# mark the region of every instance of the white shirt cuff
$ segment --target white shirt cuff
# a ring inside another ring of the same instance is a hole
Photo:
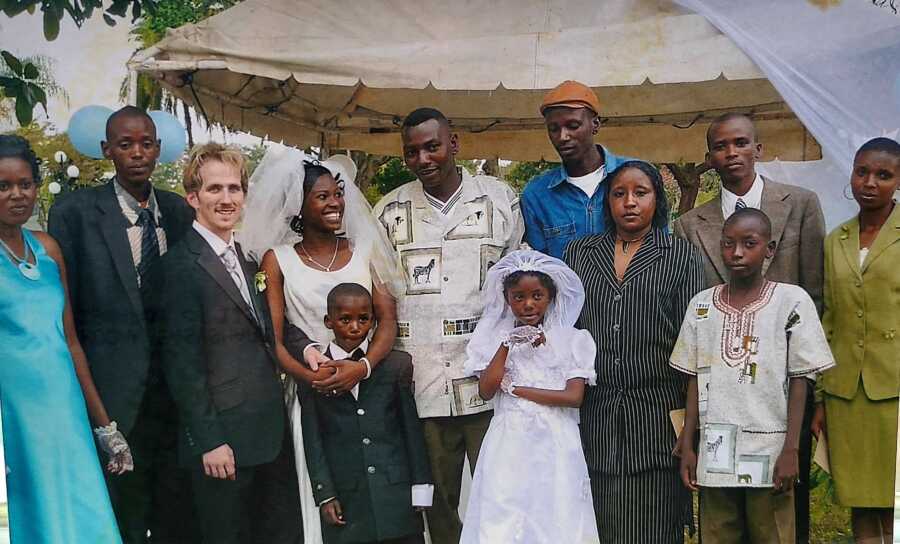
[[[411,486],[412,502],[412,507],[426,507],[431,508],[433,501],[434,484],[416,484]]]
[[[321,508],[324,505],[331,501],[335,500],[338,497],[334,496],[336,497],[331,497],[323,500],[317,505]]]

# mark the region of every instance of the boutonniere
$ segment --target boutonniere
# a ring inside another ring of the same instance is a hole
[[[267,274],[263,271],[259,271],[254,275],[255,284],[257,293],[261,293],[265,291],[267,287]]]

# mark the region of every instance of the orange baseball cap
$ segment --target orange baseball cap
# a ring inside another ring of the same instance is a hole
[[[547,93],[544,97],[540,107],[540,113],[543,115],[546,109],[552,107],[585,108],[589,109],[599,115],[600,104],[596,94],[587,86],[579,82],[568,79]]]

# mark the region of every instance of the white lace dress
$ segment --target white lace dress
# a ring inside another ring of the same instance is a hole
[[[479,454],[462,533],[461,544],[526,543],[530,544],[569,543],[575,544],[599,542],[591,495],[589,479],[578,426],[579,409],[545,406],[498,391],[494,399],[494,414]],[[571,329],[559,332],[547,331],[547,344],[534,348],[528,345],[514,347],[507,357],[506,368],[515,385],[557,390],[565,389],[568,378],[583,378],[592,385],[595,381],[595,343],[587,331]],[[477,373],[485,369],[489,361],[470,361],[466,365],[468,372]]]

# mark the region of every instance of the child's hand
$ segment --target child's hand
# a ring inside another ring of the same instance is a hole
[[[813,435],[817,440],[821,440],[821,435],[826,433],[826,414],[824,402],[815,403],[815,409],[810,428]]]
[[[536,348],[541,345],[545,343],[546,343],[546,337],[543,331],[541,331],[539,336],[532,342],[532,346]]]
[[[697,470],[697,456],[692,445],[683,443],[683,441],[679,440],[673,453],[680,457],[680,465],[679,472],[684,486],[691,491],[698,491],[696,472]]]
[[[341,505],[337,499],[333,499],[320,507],[320,513],[326,523],[336,526],[341,526],[346,525],[346,521],[344,521]]]
[[[784,448],[780,454],[775,464],[773,475],[773,494],[778,494],[790,491],[799,480],[799,459],[797,449],[789,448]]]

